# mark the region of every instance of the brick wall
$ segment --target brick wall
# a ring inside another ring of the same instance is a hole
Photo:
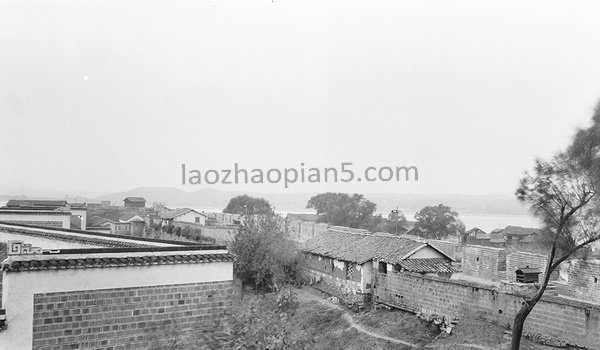
[[[506,253],[503,249],[479,246],[465,246],[463,251],[462,266],[462,272],[469,275],[496,281],[505,279],[506,275]]]
[[[106,289],[38,294],[34,294],[33,336],[33,349],[141,349],[174,348],[177,343],[181,348],[194,347],[201,343],[206,344],[208,338],[227,327],[231,313],[232,281],[128,288]]]
[[[569,271],[568,284],[569,288],[568,289],[574,297],[586,299],[596,303],[600,303],[600,261],[596,260],[589,261],[583,260],[573,259],[570,263],[568,270]]]
[[[466,315],[475,316],[503,326],[512,325],[513,319],[523,300],[519,295],[502,292],[496,289],[462,281],[447,280],[431,276],[423,276],[404,273],[390,273],[386,274],[376,273],[375,277],[374,300],[414,312],[460,319]],[[560,339],[568,344],[595,349],[600,342],[600,306],[576,302],[554,297],[544,297],[536,306],[525,323],[525,333],[560,342]]]
[[[515,270],[529,266],[529,267],[540,271],[544,271],[546,266],[547,260],[547,256],[538,254],[528,253],[529,252],[515,251],[517,252],[512,252],[507,255],[506,263],[507,267],[506,271],[506,279],[510,281],[516,281],[516,275]],[[542,281],[544,277],[544,273],[543,272],[539,274],[539,281]],[[551,275],[552,276],[558,276],[558,273]]]
[[[463,252],[465,245],[457,242],[444,241],[434,240],[430,240],[429,243],[446,254],[450,256],[457,261],[461,261],[463,256],[464,252]]]

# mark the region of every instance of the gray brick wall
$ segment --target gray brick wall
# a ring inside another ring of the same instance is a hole
[[[228,326],[231,310],[231,302],[233,290],[232,282],[219,282],[112,289],[75,291],[34,295],[33,336],[33,349],[100,349],[104,350],[169,348],[175,343],[188,348],[194,348],[194,343],[198,338],[219,332]]]
[[[466,315],[474,316],[504,326],[512,325],[513,319],[523,300],[521,296],[502,292],[498,290],[472,283],[448,280],[427,276],[421,276],[405,273],[389,273],[385,275],[377,273],[374,294],[374,300],[414,312],[460,319]],[[525,323],[525,333],[533,335],[539,335],[557,340],[562,340],[572,345],[591,348],[596,348],[600,341],[600,307],[554,297],[544,297],[536,306]]]

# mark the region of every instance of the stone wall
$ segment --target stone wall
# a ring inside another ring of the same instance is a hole
[[[409,311],[429,315],[436,315],[459,320],[466,315],[474,316],[504,326],[512,325],[513,319],[523,300],[521,296],[500,291],[496,289],[466,282],[443,279],[431,276],[423,276],[404,273],[391,273],[386,274],[375,273],[374,300]],[[600,307],[555,297],[544,297],[536,306],[525,323],[525,333],[559,343],[563,342],[567,344],[584,347],[595,348],[600,344]]]
[[[33,337],[33,349],[53,349],[58,345],[70,349],[153,349],[175,344],[193,344],[211,333],[222,331],[227,326],[231,311],[232,281],[189,284],[94,290],[38,294],[34,294]]]
[[[600,303],[600,260],[592,260],[588,261],[584,260],[572,259],[568,268],[569,273],[568,282],[568,289],[572,294],[573,297],[580,298],[591,301],[591,302]]]
[[[490,280],[497,281],[505,279],[506,275],[506,252],[504,249],[469,245],[464,247],[462,262],[462,272],[469,275]]]

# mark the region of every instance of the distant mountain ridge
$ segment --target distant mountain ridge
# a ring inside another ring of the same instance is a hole
[[[240,191],[226,191],[211,189],[202,189],[192,192],[187,192],[176,188],[164,187],[140,187],[129,191],[113,193],[97,197],[94,201],[109,200],[113,203],[120,203],[125,197],[134,196],[143,196],[149,203],[156,202],[162,202],[171,207],[224,208],[232,197],[243,194],[267,199],[278,211],[291,212],[312,212],[306,208],[306,203],[315,193],[256,193]],[[365,198],[377,204],[377,212],[386,213],[397,207],[404,211],[415,212],[428,205],[436,205],[442,203],[450,206],[461,214],[488,214],[511,215],[528,215],[527,209],[518,202],[516,198],[509,196],[464,195],[446,194],[439,195],[435,194],[404,194],[375,193],[371,194],[364,194]]]

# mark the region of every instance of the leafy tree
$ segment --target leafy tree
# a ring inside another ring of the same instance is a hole
[[[234,273],[244,281],[253,281],[258,290],[258,286],[280,286],[288,282],[293,282],[296,276],[298,261],[297,248],[295,242],[288,238],[282,230],[277,216],[271,215],[259,215],[247,216],[231,243],[230,250],[237,257],[234,266]]]
[[[426,206],[414,215],[417,222],[416,227],[423,231],[426,238],[442,239],[452,235],[458,235],[464,232],[465,226],[459,218],[459,214],[448,206],[441,204],[434,206]]]
[[[155,201],[152,205],[152,210],[156,213],[161,214],[167,210],[167,209],[164,203]]]
[[[388,216],[387,220],[385,220],[385,231],[389,233],[397,233],[400,227],[401,226],[406,225],[407,221],[407,220],[403,213],[398,210],[392,210]]]
[[[381,217],[372,218],[376,208],[376,204],[364,198],[363,195],[357,194],[350,195],[345,193],[337,193],[327,192],[311,197],[307,204],[307,208],[314,208],[320,217],[318,221],[334,225],[368,229],[375,227],[381,221]]]
[[[566,152],[557,155],[549,161],[537,160],[533,172],[525,174],[516,193],[518,199],[528,204],[533,214],[543,221],[545,241],[550,243],[547,265],[544,270],[544,278],[539,288],[533,295],[525,297],[524,303],[517,313],[514,320],[511,349],[519,350],[525,321],[546,290],[550,276],[565,260],[572,256],[584,255],[592,242],[600,239],[600,201],[597,191],[600,181],[600,111],[597,107],[593,120],[594,124],[590,128],[578,131],[572,144]]]
[[[237,214],[246,215],[266,215],[275,213],[273,209],[268,201],[262,198],[257,198],[246,195],[240,195],[231,199],[226,207],[223,211],[223,213]]]

